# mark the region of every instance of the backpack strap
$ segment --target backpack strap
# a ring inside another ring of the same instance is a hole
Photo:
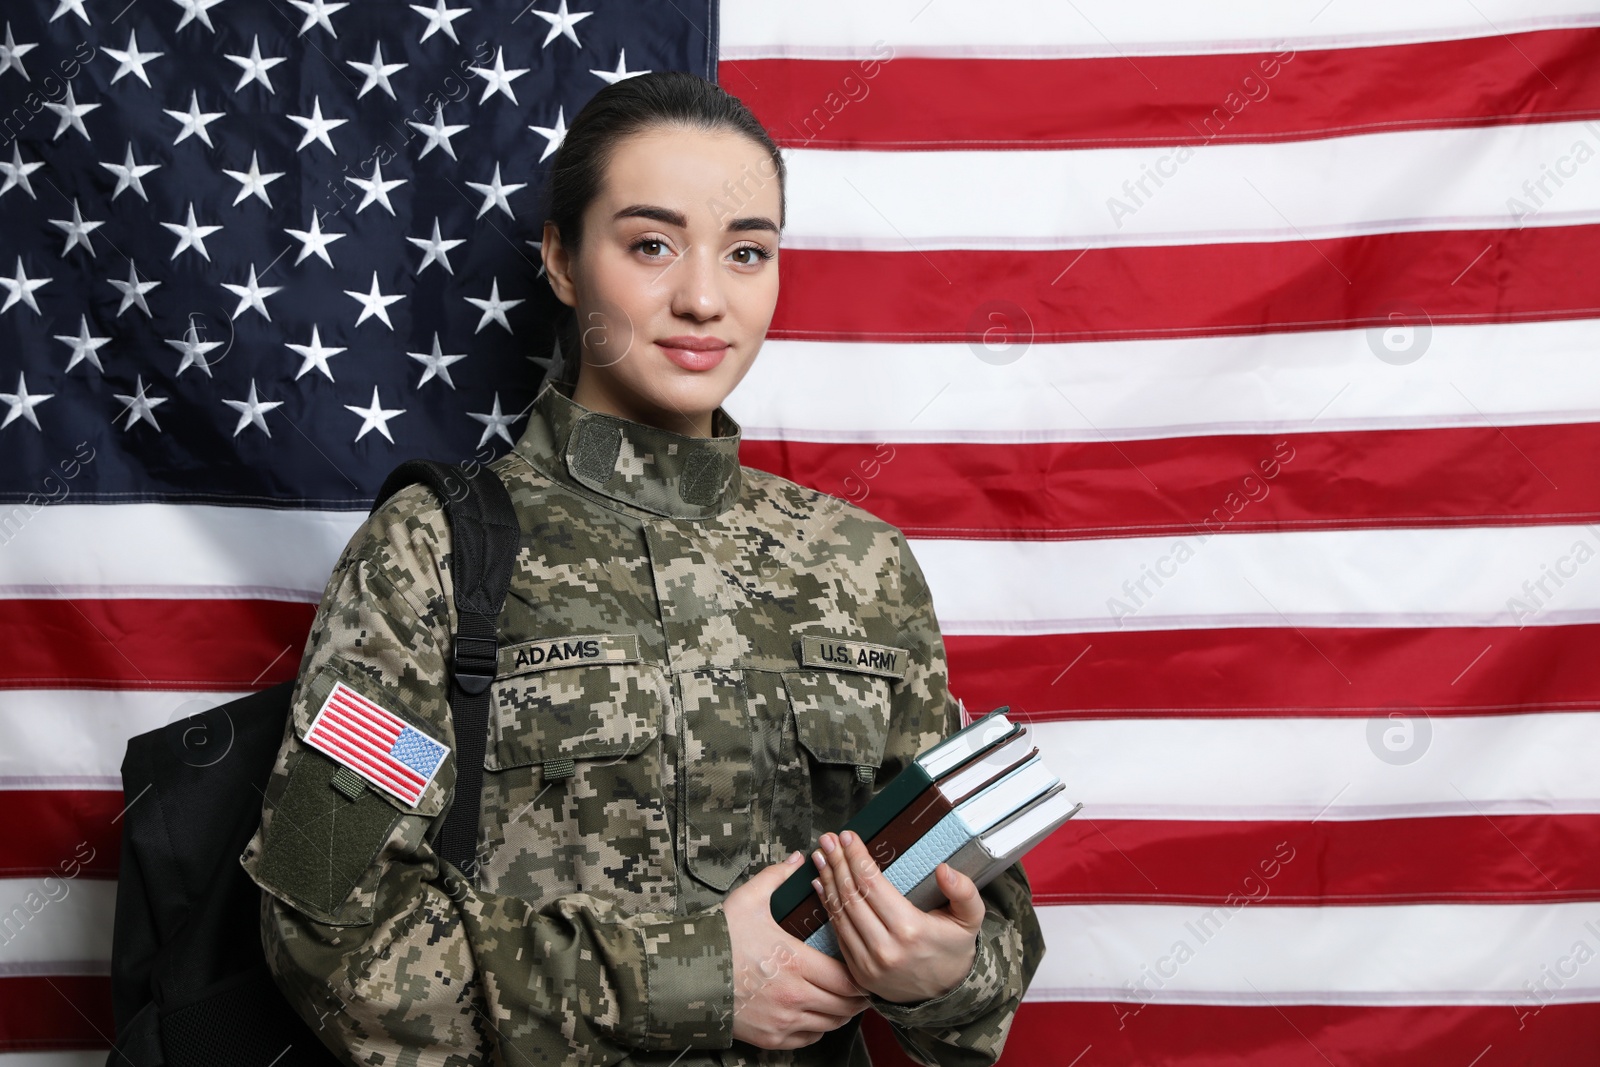
[[[451,571],[458,625],[454,635],[449,698],[455,734],[456,777],[453,797],[440,831],[437,846],[440,854],[471,880],[476,869],[476,848],[491,685],[497,670],[499,620],[522,536],[510,495],[495,470],[480,464],[470,478],[456,465],[428,460],[412,460],[401,464],[387,477],[375,500],[373,511],[402,488],[415,483],[427,484],[442,501],[452,539]]]

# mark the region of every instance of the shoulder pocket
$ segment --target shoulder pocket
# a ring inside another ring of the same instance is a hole
[[[340,766],[313,749],[303,748],[290,756],[286,784],[273,807],[270,823],[263,833],[256,880],[258,884],[312,918],[330,925],[364,925],[373,919],[376,858],[404,815],[369,789],[352,799],[332,785]],[[357,888],[361,882],[373,883],[365,893]]]
[[[492,732],[485,758],[485,768],[493,771],[540,764],[547,779],[571,776],[577,760],[629,756],[644,750],[658,735],[662,698],[658,673],[640,662],[637,634],[585,634],[523,642],[502,648],[493,694]]]
[[[381,874],[378,856],[408,812],[429,819],[440,811],[454,779],[453,763],[438,756],[442,744],[419,717],[396,697],[358,678],[348,678],[326,666],[307,683],[293,710],[293,740],[278,782],[270,786],[255,879],[261,886],[317,921],[333,925],[362,925],[372,921],[377,881]],[[382,715],[360,705],[367,698]],[[336,714],[342,704],[350,709],[348,715]]]

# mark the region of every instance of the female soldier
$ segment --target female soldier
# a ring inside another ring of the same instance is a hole
[[[262,825],[241,860],[264,892],[262,934],[277,983],[330,1047],[355,1064],[867,1064],[857,1014],[870,1004],[890,1021],[901,1044],[926,1064],[991,1064],[1044,948],[1020,865],[982,890],[944,864],[939,878],[951,904],[924,914],[882,879],[860,842],[830,834],[921,751],[960,726],[927,584],[900,531],[847,502],[738,464],[739,426],[720,405],[757,356],[778,298],[777,244],[783,223],[783,161],[758,122],[736,99],[695,75],[666,72],[627,79],[600,91],[576,118],[554,160],[542,252],[551,286],[582,326],[565,351],[581,357],[577,377],[545,382],[515,448],[492,464],[514,498],[523,538],[500,629],[475,871],[457,871],[429,843],[454,784],[446,668],[455,623],[448,532],[439,503],[420,485],[395,494],[351,539],[331,575],[300,664],[292,721],[266,794]],[[392,715],[443,758],[410,799],[305,742],[312,718],[336,699]],[[824,893],[844,951],[839,961],[794,940],[773,922],[767,900],[821,836]],[[878,652],[855,670],[822,649]]]

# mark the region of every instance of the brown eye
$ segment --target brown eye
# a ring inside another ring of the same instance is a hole
[[[643,238],[633,243],[630,247],[630,251],[638,251],[643,249],[647,246],[655,246],[658,251],[645,253],[653,257],[662,254],[665,248],[665,243],[658,239]]]
[[[740,253],[750,253],[752,257],[739,261],[741,265],[754,265],[762,261],[771,259],[773,254],[758,245],[747,245],[735,248],[731,254],[736,256]]]

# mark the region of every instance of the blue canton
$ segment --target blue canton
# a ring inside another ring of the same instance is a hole
[[[425,777],[431,777],[447,750],[443,745],[412,728],[408,727],[398,736],[389,754],[403,764]]]
[[[73,503],[165,502],[365,510],[389,469],[412,455],[486,462],[511,448],[553,352],[557,302],[540,264],[545,174],[576,112],[604,85],[652,70],[687,70],[715,80],[715,4],[631,0],[485,0],[479,3],[339,3],[182,0],[175,4],[8,2],[0,12],[0,449],[0,502],[51,503],[70,464]]]

